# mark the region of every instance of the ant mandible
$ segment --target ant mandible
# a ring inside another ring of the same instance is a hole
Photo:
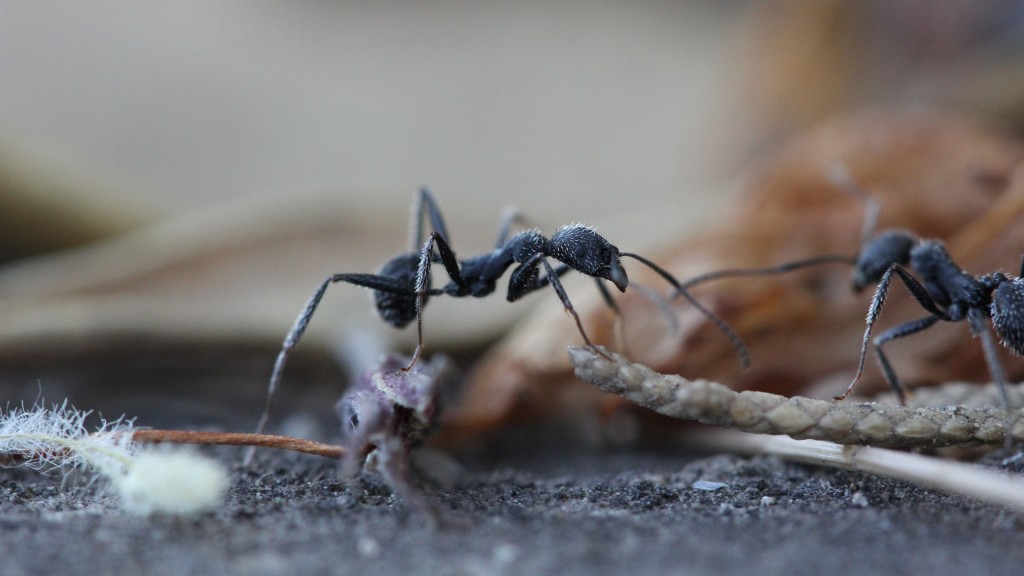
[[[905,229],[891,229],[875,234],[879,202],[857,186],[848,172],[839,167],[830,175],[837,184],[863,198],[867,203],[862,234],[862,247],[855,260],[852,284],[854,290],[859,291],[871,284],[878,284],[869,308],[856,374],[844,393],[835,398],[842,400],[851,393],[862,376],[868,345],[872,344],[884,376],[901,403],[905,405],[905,393],[882,347],[885,343],[923,331],[940,321],[953,322],[967,321],[971,334],[981,339],[984,354],[989,371],[998,388],[1004,408],[1009,412],[1011,404],[1006,388],[1005,372],[999,360],[996,343],[986,325],[989,319],[1002,344],[1018,355],[1024,354],[1024,279],[1010,277],[1001,272],[973,276],[955,263],[942,242],[935,239],[922,239]],[[871,339],[872,328],[882,309],[893,276],[900,279],[913,297],[929,315],[894,327]],[[1024,260],[1022,260],[1020,276],[1024,276]],[[916,272],[920,280],[910,272]]]
[[[722,319],[698,303],[672,275],[651,261],[637,254],[621,251],[591,228],[580,224],[564,226],[547,239],[535,228],[512,233],[512,226],[520,219],[517,213],[509,212],[501,219],[495,248],[488,253],[459,261],[450,245],[450,238],[439,208],[429,191],[423,187],[415,198],[410,251],[399,255],[386,262],[377,274],[347,273],[329,275],[314,292],[287,335],[273,367],[265,409],[256,430],[261,432],[268,419],[273,396],[279,384],[288,355],[299,342],[328,287],[340,281],[371,289],[378,312],[386,322],[397,328],[403,328],[415,320],[417,324],[417,345],[405,372],[416,364],[424,345],[422,319],[424,309],[431,296],[484,297],[495,291],[498,281],[512,265],[506,299],[512,303],[530,293],[551,285],[565,309],[573,318],[585,343],[602,356],[607,355],[591,342],[559,278],[568,271],[573,270],[594,278],[603,298],[616,314],[619,310],[602,280],[610,281],[622,293],[630,282],[621,262],[622,257],[635,259],[650,268],[670,284],[725,334],[739,354],[744,368],[749,364],[749,357],[739,337]],[[431,266],[441,263],[450,281],[439,288],[431,285]],[[424,215],[429,219],[432,230],[424,241]],[[553,267],[549,258],[561,263]]]

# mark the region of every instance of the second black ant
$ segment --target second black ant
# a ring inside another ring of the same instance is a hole
[[[737,351],[744,367],[750,363],[747,351],[737,335],[724,321],[692,298],[681,283],[664,269],[638,254],[621,251],[590,227],[578,224],[563,226],[548,239],[535,228],[511,233],[519,215],[510,211],[501,220],[495,249],[487,253],[459,260],[450,244],[450,238],[439,208],[429,191],[421,189],[414,202],[410,251],[399,255],[386,262],[377,274],[343,273],[329,275],[316,289],[285,338],[271,375],[266,406],[257,428],[261,432],[268,419],[272,398],[279,384],[288,355],[299,342],[327,289],[332,284],[343,282],[371,289],[376,307],[383,320],[397,328],[402,328],[416,320],[418,337],[416,348],[405,370],[412,369],[423,350],[423,310],[431,297],[445,295],[455,297],[485,297],[496,290],[498,280],[511,268],[506,299],[513,302],[532,292],[552,286],[565,309],[573,318],[584,341],[598,353],[604,355],[590,340],[560,280],[562,275],[572,269],[594,279],[605,301],[617,314],[619,310],[603,281],[609,281],[622,293],[628,288],[629,280],[620,258],[632,258],[647,266],[666,281],[723,332]],[[442,264],[449,281],[439,288],[431,284],[431,270],[433,264]],[[424,218],[428,218],[432,229],[425,237],[423,226]],[[559,263],[553,266],[549,259]]]
[[[875,234],[879,203],[866,192],[860,189],[845,170],[837,169],[831,175],[833,180],[845,189],[864,198],[867,204],[862,237],[862,247],[855,260],[852,284],[856,292],[872,284],[878,284],[869,308],[856,374],[844,393],[836,398],[843,399],[852,392],[862,375],[868,346],[872,345],[885,378],[901,403],[905,404],[905,393],[882,347],[885,343],[923,331],[940,321],[953,322],[967,321],[971,334],[981,339],[985,359],[990,373],[999,391],[1004,408],[1009,411],[1012,406],[1006,387],[1007,383],[1004,369],[998,357],[997,345],[987,325],[989,320],[1001,344],[1016,354],[1024,354],[1024,279],[997,272],[975,276],[967,272],[952,259],[943,242],[935,239],[922,239],[906,229],[889,229]],[[872,328],[880,313],[894,275],[901,280],[915,300],[929,315],[894,327],[871,339]],[[1019,273],[1024,277],[1024,260]]]
[[[1024,355],[1024,279],[1011,277],[1001,272],[973,276],[956,264],[940,240],[922,239],[906,229],[891,229],[876,233],[880,204],[869,193],[859,187],[844,167],[835,164],[829,171],[828,178],[843,191],[860,198],[866,203],[861,233],[861,247],[856,256],[824,255],[765,268],[720,270],[691,278],[680,286],[687,288],[706,281],[732,277],[773,275],[827,263],[846,263],[852,265],[851,286],[856,293],[873,284],[877,286],[869,308],[856,373],[846,390],[834,399],[841,400],[850,395],[861,378],[869,344],[873,347],[884,377],[902,405],[906,403],[906,394],[882,347],[885,343],[923,331],[940,321],[952,322],[967,321],[972,335],[980,338],[989,371],[999,391],[1004,408],[1009,411],[1012,405],[1006,389],[1006,376],[998,357],[997,345],[985,322],[990,321],[1002,345],[1018,355]],[[913,297],[929,315],[889,329],[872,339],[871,335],[894,276],[900,279]],[[1019,275],[1024,277],[1024,258]]]

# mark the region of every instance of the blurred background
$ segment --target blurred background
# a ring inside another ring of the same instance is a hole
[[[0,30],[0,69],[6,79],[0,91],[0,118],[5,148],[88,177],[117,195],[113,200],[152,219],[188,212],[225,200],[330,189],[340,194],[397,194],[403,205],[419,185],[429,184],[445,203],[457,230],[492,227],[502,206],[515,202],[553,224],[635,206],[640,202],[698,189],[714,167],[714,139],[726,109],[719,100],[728,40],[721,35],[738,6],[713,3],[644,2],[629,6],[614,2],[519,3],[503,6],[461,2],[321,2],[290,4],[227,1],[145,5],[112,1],[86,7],[75,3],[6,6]],[[457,216],[475,204],[486,222]]]
[[[46,381],[47,398],[68,392],[60,386],[126,378],[110,371],[128,356],[139,366],[157,366],[168,348],[197,362],[217,344],[255,346],[245,385],[258,397],[275,348],[316,283],[330,272],[373,271],[384,259],[408,248],[409,201],[420,185],[429,185],[443,208],[456,250],[464,257],[491,249],[501,208],[514,203],[543,230],[578,221],[592,224],[624,250],[643,252],[710,226],[737,201],[737,178],[766,151],[820,121],[865,109],[951,110],[1008,135],[1024,127],[1024,2],[992,0],[972,2],[800,0],[474,3],[460,2],[219,2],[4,2],[0,7],[0,256],[0,357],[16,389],[35,390],[44,367],[65,366],[64,376]],[[507,305],[500,294],[482,302],[432,302],[426,329],[431,345],[472,347],[494,338],[529,305]],[[378,322],[361,289],[333,287],[309,334],[308,350],[321,350],[354,329],[401,337]],[[80,377],[83,360],[102,367],[97,377]]]

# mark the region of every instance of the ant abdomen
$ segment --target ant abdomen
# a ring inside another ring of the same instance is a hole
[[[992,323],[1003,345],[1007,347],[1016,355],[1024,355],[1024,279],[1018,278],[1002,282],[994,291],[990,308]]]
[[[403,328],[418,318],[416,309],[417,293],[411,289],[407,291],[390,291],[373,289],[373,295],[375,304],[382,319],[396,328]],[[380,269],[379,275],[394,279],[398,284],[415,287],[420,257],[417,253],[408,253],[394,258],[389,261]]]

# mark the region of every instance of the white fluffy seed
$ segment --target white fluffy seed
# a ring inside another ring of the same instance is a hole
[[[114,484],[120,496],[125,510],[140,515],[159,513],[182,515],[191,515],[216,507],[222,502],[229,483],[227,473],[223,466],[217,462],[190,450],[173,450],[160,449],[141,452],[134,457],[131,465],[124,475],[116,478]]]

